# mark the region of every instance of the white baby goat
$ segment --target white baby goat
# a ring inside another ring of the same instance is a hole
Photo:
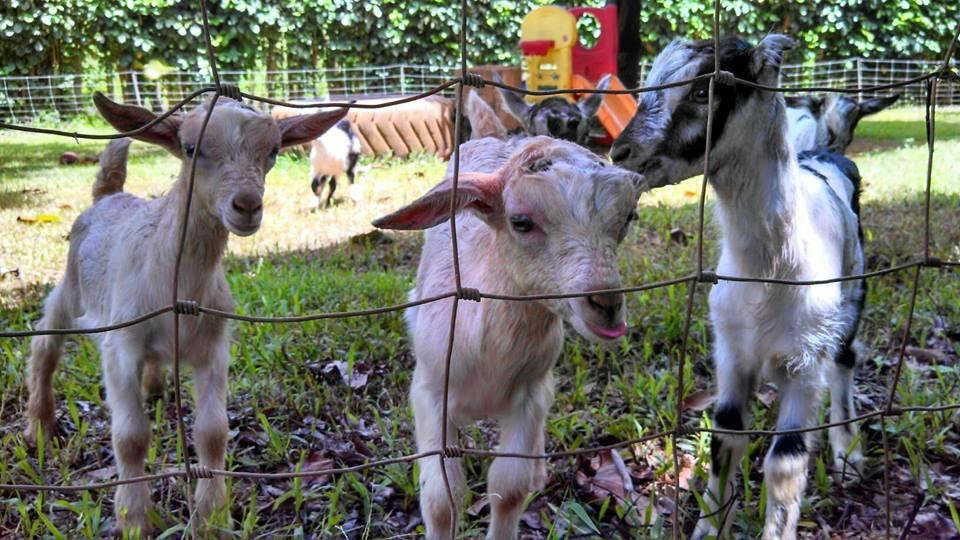
[[[635,215],[637,199],[644,186],[641,176],[608,164],[578,145],[545,137],[531,137],[511,143],[489,138],[470,141],[461,146],[461,170],[457,201],[458,208],[457,229],[463,284],[486,292],[510,295],[526,295],[562,291],[598,291],[622,286],[615,253]],[[460,303],[450,372],[448,445],[455,445],[456,427],[484,417],[498,419],[501,429],[499,451],[543,454],[545,419],[553,400],[552,366],[562,352],[564,319],[581,335],[593,341],[612,342],[625,334],[623,294],[600,293],[578,298],[516,302],[486,300]],[[411,389],[418,451],[440,450],[445,358],[452,302],[441,301],[409,309],[406,315],[417,363]],[[449,170],[446,181],[399,211],[373,222],[377,227],[396,229],[427,229],[415,288],[410,293],[411,301],[455,289],[448,217],[452,185]],[[488,538],[515,538],[525,496],[545,483],[546,469],[543,460],[496,458],[489,469],[488,486],[492,515]],[[452,518],[437,458],[420,461],[420,504],[429,539],[453,538]],[[460,459],[446,459],[446,469],[456,500],[461,500],[466,486]]]
[[[710,180],[717,197],[716,207],[722,238],[718,274],[796,280],[821,280],[861,273],[864,267],[858,215],[859,175],[854,163],[834,153],[810,154],[799,162],[787,138],[784,100],[780,94],[739,86],[717,85],[714,105]],[[777,382],[781,399],[777,428],[783,430],[811,427],[817,422],[822,390],[830,378],[831,421],[845,421],[853,416],[854,339],[863,305],[865,282],[858,280],[806,286],[720,281],[710,292],[709,303],[714,330],[717,391],[716,428],[744,430],[748,403],[758,377],[767,376]],[[675,183],[703,172],[708,102],[708,81],[642,94],[637,114],[613,147],[614,162],[643,173],[652,186]],[[809,433],[774,436],[764,464],[767,497],[764,539],[794,539],[805,482],[807,463],[813,440]],[[710,477],[704,509],[693,538],[725,534],[733,519],[737,469],[748,441],[744,436],[715,434],[712,439]],[[741,79],[776,87],[783,53],[793,42],[784,35],[769,35],[754,48],[736,37],[720,41],[720,67]],[[648,86],[675,82],[714,71],[714,43],[676,40],[656,57],[647,80]],[[847,460],[858,467],[862,457],[852,424],[830,429],[830,440],[836,465],[841,470]]]
[[[79,216],[72,227],[66,273],[47,299],[38,329],[99,326],[122,322],[172,303],[172,282],[192,156],[196,153],[196,177],[179,282],[179,296],[215,309],[233,311],[233,301],[220,264],[230,231],[242,237],[256,233],[261,223],[265,173],[272,167],[279,148],[312,140],[345,115],[346,109],[288,118],[278,122],[238,102],[221,97],[215,106],[201,144],[197,141],[208,103],[183,116],[171,116],[134,137],[161,146],[182,160],[180,176],[168,194],[150,201],[123,192],[129,139],[114,140],[101,155],[101,169],[93,189],[94,205]],[[140,383],[144,369],[155,373],[157,363],[171,361],[173,314],[166,314],[132,327],[95,335],[101,352],[114,451],[121,480],[143,475],[151,434],[150,422],[142,409]],[[224,468],[228,429],[226,405],[229,338],[225,319],[203,316],[180,319],[180,355],[193,368],[196,411],[194,438],[200,466]],[[63,336],[35,336],[27,372],[29,395],[26,437],[34,442],[40,434],[49,438],[56,430],[53,376],[62,353]],[[149,484],[142,482],[117,487],[114,509],[121,529],[148,531]],[[117,129],[127,131],[140,128],[157,117],[144,108],[114,103],[98,92],[93,99],[102,116]],[[198,480],[196,496],[199,517],[204,518],[225,501],[224,478]]]

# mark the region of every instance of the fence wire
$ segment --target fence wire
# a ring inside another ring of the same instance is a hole
[[[222,84],[211,39],[205,0],[199,0],[205,48],[214,84],[197,90],[146,125],[127,132],[108,135],[73,132],[0,122],[0,129],[59,135],[79,139],[113,139],[139,134],[167,118],[204,93],[213,93],[196,145],[199,150],[216,101],[222,97],[245,98],[266,104],[299,107],[383,108],[422,99],[455,86],[457,110],[462,112],[465,86],[482,87],[487,84],[523,94],[541,96],[578,93],[631,94],[655,91],[708,79],[708,110],[703,175],[698,199],[696,271],[674,279],[607,290],[520,296],[494,294],[463,286],[458,251],[455,204],[460,171],[459,144],[453,149],[453,192],[449,215],[456,289],[413,302],[364,310],[319,313],[300,316],[247,316],[206,307],[193,300],[178,298],[178,284],[193,195],[197,151],[191,161],[183,219],[180,228],[170,304],[130,320],[95,328],[45,329],[0,332],[0,338],[19,338],[45,335],[92,334],[124,329],[173,311],[173,367],[177,439],[182,453],[178,458],[179,470],[102,482],[76,485],[0,484],[0,492],[81,492],[169,478],[183,479],[188,510],[193,515],[191,480],[215,476],[259,480],[278,480],[360,472],[383,466],[431,458],[439,458],[455,532],[458,514],[444,465],[445,459],[466,456],[485,458],[505,457],[546,460],[614,450],[653,440],[672,438],[674,471],[680,471],[679,439],[701,433],[767,436],[812,432],[878,418],[883,426],[885,419],[911,413],[935,414],[960,409],[960,403],[931,406],[894,407],[913,321],[921,271],[927,268],[951,269],[960,267],[960,261],[943,261],[930,254],[932,165],[935,142],[935,120],[938,84],[942,80],[957,82],[960,78],[950,64],[960,38],[960,20],[939,68],[915,77],[894,83],[841,88],[822,87],[771,87],[740,79],[720,69],[719,54],[720,0],[715,0],[712,21],[715,71],[671,84],[619,90],[567,89],[532,91],[488,80],[467,71],[467,0],[460,0],[460,75],[419,94],[383,103],[292,103],[241,92],[235,85]],[[826,91],[862,94],[907,86],[925,82],[925,117],[927,152],[923,256],[907,263],[880,270],[822,280],[795,280],[719,275],[704,267],[704,223],[706,191],[710,173],[714,95],[717,84],[745,86],[771,92]],[[189,445],[185,436],[181,395],[179,340],[179,317],[205,315],[253,323],[296,323],[324,319],[372,316],[453,298],[445,365],[441,449],[373,461],[350,467],[279,473],[263,473],[209,468],[190,464]],[[682,337],[678,360],[674,428],[608,445],[539,454],[528,454],[464,448],[449,443],[447,428],[449,376],[455,334],[457,309],[460,301],[526,301],[578,297],[601,293],[630,293],[684,284],[687,292]],[[727,430],[683,423],[684,378],[695,293],[700,284],[730,281],[806,286],[869,278],[914,269],[907,315],[894,372],[883,407],[843,421],[790,430]],[[890,459],[886,430],[881,428],[885,464],[884,481],[886,536],[891,537],[892,520],[889,477]],[[673,474],[673,538],[679,538],[684,521],[680,500],[680,474]],[[462,114],[456,115],[454,140],[460,140]]]

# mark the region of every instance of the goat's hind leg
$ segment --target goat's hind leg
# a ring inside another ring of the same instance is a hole
[[[830,423],[843,422],[857,416],[854,402],[855,384],[854,378],[857,361],[856,344],[851,336],[842,346],[832,367],[833,373],[830,379]],[[862,474],[864,458],[856,422],[829,428],[829,436],[835,469],[842,479],[856,471],[856,476]]]
[[[35,443],[41,434],[44,439],[48,439],[56,433],[57,427],[55,416],[55,399],[53,387],[53,378],[61,356],[65,337],[60,335],[42,335],[31,338],[31,355],[28,361],[26,377],[29,396],[27,411],[27,424],[24,435],[28,442]],[[43,330],[60,329],[69,327],[72,319],[67,302],[69,293],[62,284],[53,289],[45,302],[43,316],[36,327]]]
[[[325,203],[328,208],[332,205],[333,197],[337,187],[337,176],[331,175],[329,181],[329,189],[327,198]]]
[[[726,536],[736,512],[737,477],[741,460],[749,440],[747,436],[715,433],[711,437],[711,462],[708,486],[702,498],[706,507],[702,511],[692,538],[700,540],[710,537]],[[745,429],[746,409],[754,384],[754,375],[741,370],[736,359],[717,350],[716,374],[718,397],[713,426],[722,429],[740,431]]]

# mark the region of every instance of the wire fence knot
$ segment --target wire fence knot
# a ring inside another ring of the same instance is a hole
[[[728,71],[723,70],[719,70],[715,73],[714,78],[716,83],[721,85],[728,86],[734,86],[736,83],[736,78],[734,74]]]
[[[449,446],[441,449],[441,455],[445,458],[462,458],[464,454],[463,449],[457,446]]]
[[[697,425],[693,424],[686,424],[678,426],[674,430],[674,435],[679,438],[680,437],[687,437],[699,433],[700,429]]]
[[[199,316],[200,314],[200,306],[198,302],[191,300],[177,300],[174,306],[174,310],[177,314]]]
[[[199,466],[195,466],[187,467],[186,471],[189,478],[208,479],[212,479],[214,476],[213,472],[207,467],[198,465]]]
[[[940,258],[933,256],[927,256],[923,264],[926,267],[939,267],[943,266],[943,262]]]
[[[945,80],[951,82],[960,82],[960,74],[954,66],[945,65],[938,71],[938,79]]]
[[[221,96],[229,98],[242,103],[242,95],[240,90],[237,85],[229,84],[220,84],[218,88],[218,92]]]
[[[717,274],[712,271],[700,271],[697,276],[697,281],[701,283],[706,283],[717,284],[719,280]]]
[[[485,86],[486,82],[482,76],[478,74],[468,72],[463,74],[461,78],[461,83],[465,85],[477,88],[482,88]]]
[[[457,292],[457,298],[476,302],[480,302],[482,297],[480,291],[475,288],[469,288],[461,287]]]

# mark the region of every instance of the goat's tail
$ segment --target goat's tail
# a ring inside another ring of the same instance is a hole
[[[105,197],[117,193],[122,192],[127,174],[128,149],[131,142],[131,138],[120,138],[111,141],[100,155],[99,162],[100,167],[92,189],[93,201],[96,202]]]

